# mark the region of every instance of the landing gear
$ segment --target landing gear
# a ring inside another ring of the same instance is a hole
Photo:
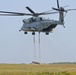
[[[35,32],[32,32],[32,35],[35,35]]]
[[[47,32],[44,34],[49,35],[49,33]]]
[[[27,32],[24,32],[24,34],[27,34]]]
[[[21,32],[21,30],[18,31]]]

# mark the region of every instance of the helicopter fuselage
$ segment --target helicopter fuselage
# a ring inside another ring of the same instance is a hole
[[[23,21],[23,25],[21,29],[22,31],[27,32],[43,32],[47,33],[48,31],[48,33],[52,31],[54,27],[55,28],[59,23],[59,21],[52,20],[48,19],[45,19],[41,17],[31,17],[33,18],[25,19]]]

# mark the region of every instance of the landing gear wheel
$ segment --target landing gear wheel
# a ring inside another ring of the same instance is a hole
[[[35,32],[32,32],[32,35],[35,35]]]
[[[27,34],[27,32],[24,32],[24,34]]]
[[[48,31],[47,33],[46,31],[46,35],[49,35]]]

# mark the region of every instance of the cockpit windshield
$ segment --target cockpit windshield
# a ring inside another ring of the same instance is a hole
[[[23,22],[25,23],[29,23],[42,21],[45,20],[41,17],[30,17],[32,18],[24,19]]]

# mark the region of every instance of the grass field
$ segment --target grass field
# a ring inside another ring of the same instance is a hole
[[[76,75],[76,64],[44,64],[40,65],[32,64],[0,64],[0,75]]]

